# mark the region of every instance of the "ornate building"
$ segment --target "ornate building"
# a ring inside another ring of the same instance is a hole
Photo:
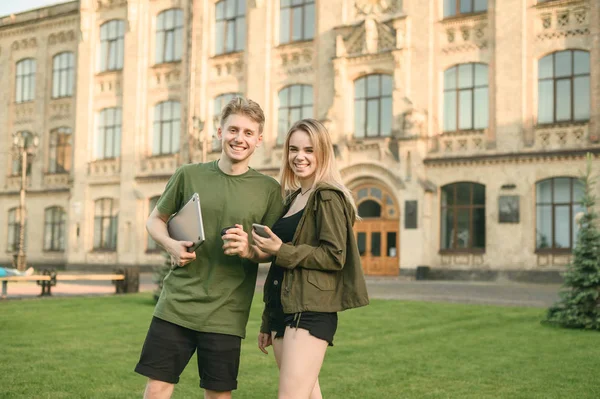
[[[0,181],[0,262],[8,264],[18,246],[21,162],[12,151],[12,134],[23,132],[40,137],[39,150],[28,167],[26,246],[28,258],[33,264],[99,267],[110,265],[153,265],[163,262],[156,245],[147,235],[143,222],[177,165],[217,159],[221,151],[213,136],[221,106],[238,92],[259,102],[267,115],[264,144],[253,158],[252,167],[276,177],[281,162],[283,134],[296,119],[311,116],[323,121],[332,133],[342,176],[355,193],[362,219],[355,227],[367,274],[411,273],[419,265],[431,266],[433,273],[522,274],[561,271],[569,260],[578,227],[574,220],[581,192],[577,177],[584,168],[585,153],[600,151],[600,1],[592,0],[259,0],[81,0],[0,18],[0,83],[4,94],[0,114],[0,164],[5,165]]]

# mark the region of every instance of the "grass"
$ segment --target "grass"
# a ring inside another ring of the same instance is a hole
[[[543,309],[374,300],[368,307],[341,313],[334,347],[329,349],[321,373],[321,385],[325,398],[562,398],[600,398],[598,375],[600,367],[600,335],[596,332],[559,329],[540,325]],[[141,398],[146,378],[133,373],[153,310],[153,304],[149,293],[124,296],[62,298],[0,302],[0,398]],[[235,398],[276,398],[277,372],[272,353],[265,357],[256,347],[256,336],[259,325],[261,302],[257,296],[253,304],[247,339],[243,341],[239,388],[234,394]],[[201,398],[194,356],[176,388],[173,398]]]

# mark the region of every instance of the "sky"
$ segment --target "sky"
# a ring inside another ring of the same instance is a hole
[[[70,0],[0,0],[0,16],[4,16],[29,10],[69,1]]]

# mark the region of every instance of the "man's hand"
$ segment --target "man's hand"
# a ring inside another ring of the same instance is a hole
[[[196,252],[187,252],[187,248],[193,246],[194,242],[184,241],[180,241],[172,240],[168,247],[166,248],[171,257],[172,266],[178,266],[180,267],[185,266],[196,259]]]
[[[272,345],[272,339],[271,334],[260,332],[258,335],[258,347],[263,353],[268,354],[268,352],[266,349],[267,347]]]
[[[223,249],[225,254],[231,256],[239,255],[239,257],[248,259],[251,258],[253,253],[249,244],[248,239],[248,234],[243,230],[243,226],[239,224],[235,224],[235,227],[228,229],[222,237],[224,241]]]

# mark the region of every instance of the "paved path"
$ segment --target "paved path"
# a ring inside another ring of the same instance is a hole
[[[551,284],[493,283],[453,281],[416,281],[403,278],[367,278],[368,290],[371,298],[465,303],[511,306],[546,307],[558,300],[559,285]],[[84,282],[58,282],[56,286],[51,289],[54,297],[78,295],[109,295],[114,293],[115,287],[108,281],[86,281]],[[34,283],[8,283],[8,299],[34,298],[41,292],[41,288]],[[140,291],[145,292],[153,291],[155,287],[151,273],[142,273],[140,279]],[[261,290],[264,280],[262,275],[257,283],[257,290]]]

